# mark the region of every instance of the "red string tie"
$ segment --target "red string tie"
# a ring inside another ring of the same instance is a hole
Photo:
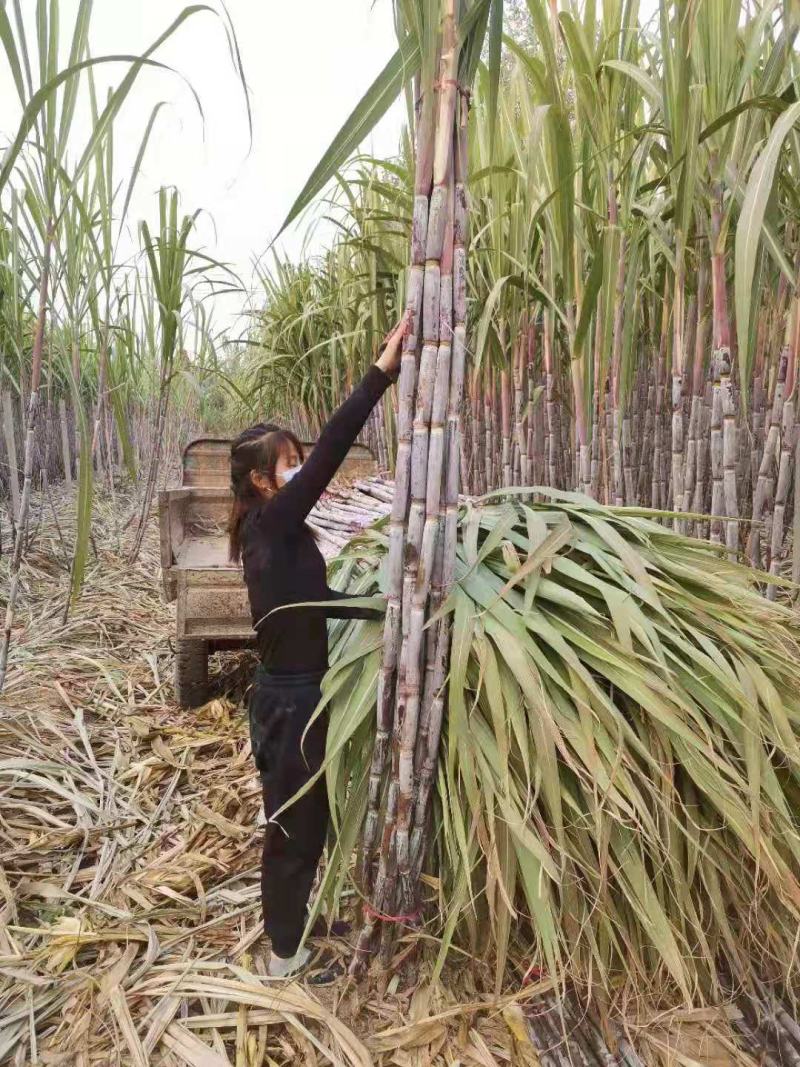
[[[536,965],[531,965],[523,979],[523,986],[540,981],[548,976],[545,969]]]
[[[402,925],[407,924],[409,925],[417,923],[421,917],[420,910],[410,914],[388,915],[374,909],[366,902],[364,906],[365,913],[374,919],[384,922]]]

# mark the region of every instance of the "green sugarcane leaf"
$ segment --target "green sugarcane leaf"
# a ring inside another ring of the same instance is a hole
[[[655,81],[640,68],[629,62],[622,60],[609,59],[602,62],[600,66],[620,72],[635,82],[642,90],[655,109],[660,109],[662,102],[661,93]]]
[[[599,240],[594,250],[592,265],[583,292],[575,337],[573,358],[579,359],[582,357],[591,322],[596,313],[598,297],[603,282],[604,272],[604,244]]]
[[[68,80],[64,87],[56,155],[63,160],[65,155],[69,133],[73,122],[80,82],[79,76]],[[93,0],[81,0],[75,20],[68,65],[73,66],[85,57],[88,47],[88,39]],[[55,75],[56,70],[48,71],[48,79]],[[57,62],[57,47],[53,54],[54,62]]]
[[[26,94],[19,51],[16,44],[12,27],[5,9],[5,4],[0,4],[0,38],[9,68],[16,88],[20,103],[25,107]]]
[[[409,35],[402,41],[398,50],[381,72],[352,112],[316,166],[288,213],[276,235],[276,240],[324,188],[369,134],[400,93],[402,86],[416,74],[419,69],[421,56],[418,40]]]
[[[735,299],[739,365],[744,373],[749,363],[750,323],[753,279],[757,254],[768,201],[773,185],[776,167],[784,142],[800,116],[800,102],[788,108],[776,121],[765,146],[754,165],[746,187],[735,238]]]
[[[489,81],[488,100],[488,108],[490,147],[490,152],[494,152],[495,144],[498,110],[498,103],[501,69],[503,25],[503,0],[491,0],[489,19],[488,50],[488,77]]]

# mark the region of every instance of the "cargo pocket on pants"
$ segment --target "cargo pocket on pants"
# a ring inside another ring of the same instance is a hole
[[[252,754],[257,768],[262,775],[268,774],[274,770],[280,758],[286,727],[287,709],[277,702],[261,700],[253,700],[249,712],[249,725]]]

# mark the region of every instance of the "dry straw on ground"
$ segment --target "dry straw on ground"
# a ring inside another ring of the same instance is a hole
[[[227,657],[221,667],[227,692],[197,711],[182,711],[173,703],[170,642],[172,611],[160,599],[156,528],[152,525],[135,567],[124,562],[135,504],[123,495],[97,501],[92,560],[83,597],[64,619],[68,580],[66,543],[74,526],[71,498],[62,490],[53,501],[39,500],[23,574],[22,607],[13,636],[12,661],[0,713],[0,1064],[149,1065],[207,1067],[303,1064],[384,1065],[477,1064],[637,1063],[633,1053],[616,1061],[577,1003],[559,1017],[539,987],[529,987],[498,1001],[480,994],[481,970],[458,966],[434,986],[394,978],[380,996],[352,985],[322,991],[265,979],[258,882],[260,793],[250,758],[242,699],[250,664],[246,654]],[[725,1012],[639,1020],[629,1036],[646,1062],[755,1063],[730,1041]],[[0,589],[8,563],[3,556]]]

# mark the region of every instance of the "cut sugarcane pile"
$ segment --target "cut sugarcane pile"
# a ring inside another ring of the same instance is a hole
[[[377,477],[358,480],[351,483],[338,482],[333,484],[314,507],[308,517],[307,524],[314,530],[319,547],[326,559],[332,559],[351,540],[354,535],[390,512],[392,497],[392,483]]]
[[[8,683],[0,707],[0,1063],[106,1067],[110,1064],[309,1065],[493,1065],[580,1062],[622,1065],[607,1049],[618,1049],[635,1065],[627,1040],[646,1064],[666,1063],[671,1049],[700,1062],[753,1064],[730,1043],[736,1009],[680,1011],[651,1017],[633,1001],[627,1015],[627,1039],[618,1030],[601,1035],[574,999],[563,1017],[555,1011],[546,976],[519,990],[529,960],[511,948],[504,998],[489,995],[486,963],[458,955],[437,981],[430,981],[431,965],[423,960],[418,989],[394,982],[383,995],[366,990],[325,992],[265,981],[258,884],[260,798],[249,755],[241,689],[252,665],[244,656],[227,657],[222,666],[229,692],[198,711],[182,712],[172,701],[170,640],[175,620],[160,598],[156,525],[147,534],[143,556],[133,569],[125,563],[127,498],[95,501],[97,557],[91,556],[85,595],[63,624],[68,556],[53,519],[70,538],[74,515],[67,493],[58,494],[53,508],[37,500],[33,542],[23,569],[24,609],[18,617]],[[741,1021],[755,1037],[754,1056],[785,1041],[791,1019],[753,1001],[754,1016]],[[0,559],[0,590],[9,561]]]

